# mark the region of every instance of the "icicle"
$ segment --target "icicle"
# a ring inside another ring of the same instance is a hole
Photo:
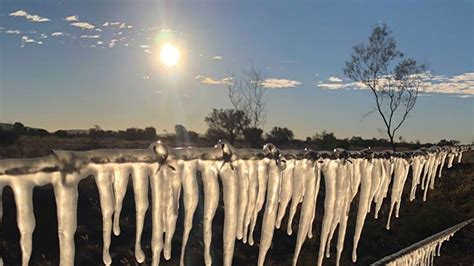
[[[35,219],[33,211],[33,184],[28,183],[24,182],[13,182],[12,187],[14,194],[17,211],[17,219],[18,227],[20,234],[20,244],[22,255],[22,266],[28,266],[32,250],[32,235],[35,228]]]
[[[404,170],[403,177],[401,183],[399,187],[399,191],[398,193],[396,206],[395,213],[395,217],[398,218],[399,218],[399,212],[401,204],[402,199],[402,195],[405,183],[407,179],[410,167],[411,164],[406,160],[404,159],[402,159],[403,169]]]
[[[373,165],[372,172],[371,177],[372,175],[371,187],[371,191],[369,200],[368,211],[370,214],[372,203],[373,201],[377,202],[378,200],[378,193],[379,195],[381,185],[383,181],[382,178],[382,170],[381,159],[373,159]]]
[[[258,160],[248,160],[249,172],[249,183],[248,204],[244,221],[243,238],[243,242],[246,243],[249,235],[248,233],[253,213],[254,213],[257,198],[258,188]],[[253,238],[252,240],[251,246],[253,243]],[[249,242],[250,244],[250,237]]]
[[[247,161],[239,159],[235,162],[238,175],[239,198],[238,209],[237,232],[237,239],[241,240],[243,237],[243,232],[245,216],[247,209],[249,193],[249,167]]]
[[[379,192],[376,199],[376,207],[374,216],[376,220],[377,218],[378,220],[378,214],[380,210],[384,200],[386,198],[388,190],[389,185],[391,180],[391,176],[389,176],[389,173],[391,165],[390,159],[379,159],[380,168],[382,178]]]
[[[372,181],[371,174],[372,174],[373,162],[367,159],[363,159],[360,164],[361,179],[359,199],[359,204],[357,214],[355,230],[353,240],[352,261],[356,263],[357,257],[357,248],[360,237],[364,224],[370,202],[369,203],[370,198],[371,186]]]
[[[343,190],[344,204],[342,210],[338,232],[337,251],[336,260],[338,265],[340,264],[340,260],[344,245],[345,236],[347,227],[347,222],[349,214],[350,206],[352,201],[351,192],[350,187],[351,189],[351,182],[350,178],[351,166],[345,162],[344,168],[341,174],[346,177],[343,183],[342,182]]]
[[[75,248],[74,237],[77,227],[77,210],[78,190],[79,176],[76,174],[71,174],[62,176],[58,173],[52,181],[57,209],[58,229],[60,260],[60,265],[67,266],[74,265]],[[62,182],[63,177],[66,182]]]
[[[452,149],[448,155],[448,163],[447,168],[451,168],[452,167],[455,156],[455,153],[453,153]]]
[[[152,236],[151,240],[152,258],[152,265],[155,266],[159,265],[161,254],[163,247],[163,238],[164,228],[162,216],[162,212],[164,212],[162,201],[164,192],[167,189],[164,185],[164,174],[162,170],[155,172],[150,177],[151,188],[152,196]]]
[[[412,182],[410,192],[409,200],[412,201],[415,199],[417,186],[419,183],[419,179],[421,170],[423,166],[423,161],[422,156],[416,156],[413,158],[412,171]]]
[[[196,172],[198,164],[198,160],[193,160],[189,161],[184,161],[183,164],[182,182],[183,190],[183,194],[185,213],[184,223],[184,227],[181,251],[180,260],[180,265],[184,266],[184,255],[189,235],[192,228],[192,224],[195,211],[198,203],[199,197],[199,193],[197,181],[196,176]]]
[[[278,199],[282,172],[279,165],[277,164],[276,160],[271,160],[268,167],[268,184],[267,191],[266,204],[263,218],[261,234],[259,252],[257,265],[263,266],[265,258],[267,252],[270,247],[273,236],[275,226],[278,204]]]
[[[179,201],[181,189],[182,162],[175,160],[169,160],[166,165],[159,171],[163,171],[165,179],[167,184],[166,189],[164,194],[165,196],[166,205],[164,214],[165,228],[165,240],[163,253],[166,260],[168,260],[171,258],[172,246],[172,240],[176,228],[176,224],[179,212]]]
[[[152,173],[152,169],[146,164],[141,163],[137,163],[133,165],[133,170],[132,179],[134,192],[136,213],[136,226],[135,249],[135,257],[138,263],[142,263],[145,259],[145,255],[141,246],[141,238],[143,230],[145,217],[149,204],[148,199],[149,177]]]
[[[210,252],[210,249],[212,237],[212,224],[218,204],[219,200],[219,186],[217,178],[218,174],[218,169],[216,161],[199,160],[199,169],[202,173],[202,177],[204,194],[204,204],[203,227],[204,251],[204,255],[205,265],[209,266],[212,264],[212,260]]]
[[[431,174],[431,178],[430,187],[433,191],[434,188],[435,180],[437,172],[438,167],[441,163],[442,157],[441,159],[442,155],[441,153],[437,153],[439,154],[435,154],[435,160]]]
[[[463,151],[461,151],[463,150],[459,151],[458,156],[458,163],[461,163],[462,159]]]
[[[398,219],[398,211],[400,206],[401,200],[401,196],[403,191],[404,183],[406,180],[409,168],[408,162],[402,158],[396,158],[395,160],[394,173],[394,177],[391,196],[391,202],[388,219],[386,227],[387,230],[390,229],[391,216],[394,209],[395,205],[397,205],[396,212],[396,216]]]
[[[270,161],[267,157],[263,159],[258,161],[258,191],[255,208],[253,214],[251,221],[248,241],[251,246],[254,242],[253,238],[253,234],[258,216],[259,213],[262,208],[265,201],[266,190],[267,186],[268,178],[268,165]]]
[[[228,266],[232,265],[233,256],[237,231],[238,199],[239,192],[238,187],[238,180],[236,172],[231,167],[229,164],[224,164],[219,171],[219,175],[221,179],[223,186],[223,198],[225,211],[223,239],[224,261],[223,265]]]
[[[287,160],[285,170],[283,170],[282,175],[281,189],[279,198],[280,200],[276,223],[276,228],[279,229],[281,225],[281,222],[286,212],[286,210],[291,199],[293,192],[293,177],[295,165],[295,159]]]
[[[113,187],[114,188],[115,202],[113,222],[113,231],[116,236],[120,235],[120,218],[122,207],[123,201],[126,194],[130,174],[133,169],[130,164],[122,164],[115,167]]]
[[[98,188],[102,215],[103,229],[103,260],[104,264],[109,265],[113,262],[112,261],[109,250],[111,242],[112,222],[112,218],[114,211],[114,197],[112,184],[113,178],[113,172],[111,167],[107,165],[94,165],[90,166],[95,172],[94,176]]]
[[[337,247],[337,255],[336,262],[338,266],[342,250],[345,236],[350,201],[352,197],[351,190],[349,166],[347,161],[342,159],[337,160],[338,166],[336,172],[336,199],[334,209],[334,214],[328,239],[326,249],[326,257],[330,257],[330,244],[333,236],[337,227],[339,226],[338,234]]]
[[[442,153],[441,157],[441,161],[440,164],[438,177],[442,177],[442,173],[446,160],[447,156],[447,152],[444,150]]]
[[[325,191],[324,212],[320,239],[320,243],[318,255],[318,260],[317,265],[320,266],[322,265],[323,258],[326,245],[330,231],[332,222],[334,215],[334,209],[336,198],[336,182],[337,174],[336,172],[338,164],[337,162],[333,160],[325,159],[322,165],[322,171],[324,176],[325,182]]]
[[[359,189],[360,185],[361,174],[360,165],[363,159],[359,158],[354,158],[356,159],[352,159],[352,176],[351,187],[352,197],[353,199],[356,195]]]
[[[305,188],[304,186],[305,182],[305,174],[304,170],[305,168],[304,164],[304,160],[296,160],[295,163],[293,178],[293,190],[287,226],[287,234],[290,235],[292,234],[292,226],[293,220],[297,210],[298,205],[303,197]]]
[[[317,197],[317,192],[315,191],[316,185],[316,173],[313,161],[304,159],[302,161],[304,168],[304,185],[307,189],[306,188],[306,193],[303,199],[300,215],[299,225],[295,249],[292,262],[293,265],[296,265],[301,248],[304,242],[309,230],[311,230],[310,226],[311,224],[311,218],[313,214],[313,210],[315,209],[315,197]]]
[[[430,154],[429,156],[429,160],[427,163],[428,170],[425,166],[425,174],[426,178],[424,178],[424,187],[423,201],[426,201],[427,193],[429,189],[429,186],[431,182],[431,178],[433,177],[433,168],[435,164],[436,156],[435,154]]]
[[[433,158],[432,154],[428,154],[428,158],[427,158],[425,163],[424,166],[423,171],[423,175],[421,181],[421,189],[424,190],[425,190],[430,169],[430,166],[432,162],[432,158]]]
[[[312,209],[312,213],[311,220],[309,227],[308,234],[308,238],[310,238],[310,240],[313,236],[313,225],[316,214],[317,203],[317,199],[320,187],[321,172],[320,163],[316,162],[315,163],[315,169],[316,179],[315,190],[314,201]],[[352,170],[351,173],[352,175]]]

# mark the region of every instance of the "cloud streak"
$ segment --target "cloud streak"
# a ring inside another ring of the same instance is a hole
[[[234,80],[230,77],[226,77],[221,79],[216,79],[211,77],[201,76],[203,75],[199,75],[194,78],[201,81],[201,83],[209,85],[228,85],[232,84],[232,80]]]
[[[284,79],[271,78],[264,80],[262,84],[264,88],[293,88],[298,86],[302,84],[302,82],[294,80]]]
[[[73,15],[71,16],[65,17],[64,20],[70,22],[78,21],[79,19],[77,15]]]
[[[450,94],[462,98],[469,98],[474,96],[474,72],[468,72],[452,76],[444,75],[434,75],[431,80],[427,81],[422,84],[423,89],[421,93],[428,94]],[[335,90],[342,89],[369,89],[362,82],[345,82],[341,79],[336,77],[329,77],[327,81],[319,81],[316,86],[323,89]]]
[[[9,14],[9,16],[16,17],[23,17],[29,21],[32,22],[46,22],[51,21],[51,19],[43,17],[42,17],[38,15],[29,14],[29,13],[23,10],[19,10]]]
[[[91,30],[95,28],[95,26],[89,23],[85,22],[73,22],[75,23],[71,23],[70,25],[83,29],[87,30]]]

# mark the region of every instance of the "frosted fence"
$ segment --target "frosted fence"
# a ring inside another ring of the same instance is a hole
[[[182,194],[185,212],[180,264],[184,266],[184,254],[199,196],[196,174],[201,173],[203,183],[204,203],[203,232],[205,265],[212,265],[210,251],[212,232],[212,223],[219,201],[219,178],[223,186],[224,217],[223,248],[223,265],[232,265],[235,240],[240,240],[251,245],[255,244],[253,235],[259,213],[264,210],[259,249],[258,264],[263,266],[266,254],[270,247],[275,228],[280,228],[283,217],[288,213],[287,233],[291,236],[293,222],[299,203],[301,208],[297,238],[293,259],[294,266],[304,241],[313,237],[312,231],[316,210],[317,197],[321,185],[325,186],[324,210],[317,263],[321,265],[325,255],[329,257],[329,247],[337,227],[337,261],[339,262],[343,247],[351,202],[359,195],[355,232],[353,239],[352,261],[357,261],[357,247],[367,213],[373,212],[376,219],[384,198],[390,197],[390,209],[387,230],[393,211],[398,218],[402,192],[411,166],[413,175],[410,191],[410,200],[414,199],[419,184],[424,192],[424,201],[429,189],[433,189],[436,177],[440,177],[445,163],[449,169],[456,158],[460,163],[463,151],[469,150],[471,146],[437,146],[404,152],[374,152],[369,149],[358,151],[335,150],[330,153],[310,150],[280,150],[272,144],[267,144],[261,149],[236,149],[225,141],[220,141],[216,146],[209,148],[172,148],[161,142],[152,143],[148,149],[105,149],[80,152],[55,150],[49,155],[41,158],[0,160],[0,195],[6,185],[12,188],[15,200],[22,256],[22,265],[28,265],[32,250],[32,236],[35,226],[32,195],[34,186],[53,185],[57,208],[58,234],[60,245],[60,265],[73,265],[75,253],[74,235],[76,231],[77,217],[78,183],[83,179],[93,176],[98,188],[103,227],[103,262],[107,265],[113,263],[109,251],[112,233],[120,235],[120,214],[129,179],[133,181],[136,210],[135,258],[140,263],[146,259],[140,243],[146,213],[149,207],[148,190],[151,185],[152,239],[152,265],[159,265],[161,253],[167,261],[171,256],[171,242],[177,223],[180,195]],[[0,203],[0,219],[3,208]],[[391,183],[391,194],[387,195]]]
[[[458,231],[464,227],[474,222],[474,218],[470,218],[472,219],[467,220],[434,235],[416,243],[398,252],[384,258],[370,265],[373,266],[388,265],[393,266],[402,265],[433,265],[434,257],[436,256],[440,256],[440,252],[442,244],[447,241]]]

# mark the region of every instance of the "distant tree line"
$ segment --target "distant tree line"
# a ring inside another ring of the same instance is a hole
[[[246,147],[261,148],[264,143],[272,143],[282,148],[302,148],[307,147],[319,150],[331,150],[335,148],[356,149],[371,147],[376,149],[391,147],[391,143],[388,139],[380,138],[365,139],[359,136],[354,136],[350,138],[337,138],[334,133],[324,130],[302,140],[296,139],[292,129],[275,126],[265,133],[263,129],[251,125],[243,113],[235,109],[213,109],[211,113],[206,116],[205,121],[208,125],[206,133],[202,134],[189,130],[184,125],[175,125],[174,133],[162,134],[158,135],[154,127],[138,128],[130,128],[123,130],[104,130],[97,124],[83,134],[70,134],[65,130],[59,130],[51,133],[43,129],[36,129],[25,127],[22,123],[16,122],[8,129],[0,128],[0,145],[7,145],[14,144],[22,136],[54,136],[64,138],[85,137],[98,140],[110,138],[128,140],[141,140],[152,141],[160,139],[174,146],[209,146],[214,144],[220,139],[225,139],[240,147]],[[458,140],[442,140],[437,143],[406,142],[399,136],[398,147],[408,149],[413,149],[436,144],[440,146],[458,144]]]

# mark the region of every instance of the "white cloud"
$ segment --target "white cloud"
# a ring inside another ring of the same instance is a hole
[[[331,82],[342,82],[342,79],[341,79],[337,77],[332,76],[327,79]]]
[[[70,25],[81,28],[82,29],[84,29],[91,30],[95,28],[95,26],[89,23],[85,22],[73,22],[75,23],[71,23]]]
[[[220,56],[216,55],[218,56],[213,56],[212,59],[215,60],[222,60],[222,58],[224,57]]]
[[[100,35],[81,35],[80,38],[83,38],[96,39],[100,38]]]
[[[230,77],[228,77],[220,79],[216,79],[211,77],[207,77],[202,75],[199,75],[195,77],[195,79],[200,80],[203,84],[214,85],[228,85],[232,83],[232,78]]]
[[[143,51],[149,54],[153,53],[150,51],[151,50],[146,49]]]
[[[149,45],[140,45],[139,47],[144,49],[149,48]]]
[[[35,43],[37,42],[33,39],[27,36],[22,36],[21,40],[23,41],[21,42],[28,43]]]
[[[54,32],[50,34],[52,35],[51,36],[55,37],[64,36],[64,33],[62,32]]]
[[[342,89],[365,89],[366,87],[363,83],[359,82],[350,82],[346,83],[336,82],[327,82],[325,83],[321,81],[320,80],[317,84],[318,87],[325,89],[333,90]]]
[[[446,75],[437,75],[433,76],[431,80],[427,81],[422,84],[423,94],[449,94],[464,98],[474,96],[474,72],[467,72],[457,75],[450,76]],[[336,80],[334,77],[330,77],[326,82],[320,81],[315,86],[325,89],[368,89],[363,83],[359,82],[344,82]]]
[[[48,18],[43,17],[36,15],[34,15],[30,14],[23,10],[19,10],[9,14],[9,16],[18,17],[25,17],[28,21],[33,22],[45,22],[52,21]]]
[[[6,30],[5,33],[10,34],[18,34],[16,35],[21,34],[21,31],[19,30]]]
[[[22,36],[21,40],[22,44],[21,47],[25,47],[26,44],[38,44],[40,45],[44,43],[42,41],[38,41],[27,36]]]
[[[72,22],[80,20],[79,19],[77,15],[74,15],[66,17],[63,19],[66,21]]]
[[[473,97],[473,95],[456,95],[454,96],[460,98],[465,99]]]
[[[123,22],[106,22],[101,25],[104,27],[118,27],[120,29],[131,29],[134,27],[131,25],[129,25]]]
[[[111,48],[115,47],[116,44],[118,40],[117,39],[113,39],[109,42],[108,46]]]
[[[266,88],[293,88],[298,86],[302,84],[302,82],[294,80],[272,78],[271,78],[263,81],[262,85]]]
[[[96,45],[97,43],[97,45],[101,45],[105,42],[101,41],[97,41]]]

